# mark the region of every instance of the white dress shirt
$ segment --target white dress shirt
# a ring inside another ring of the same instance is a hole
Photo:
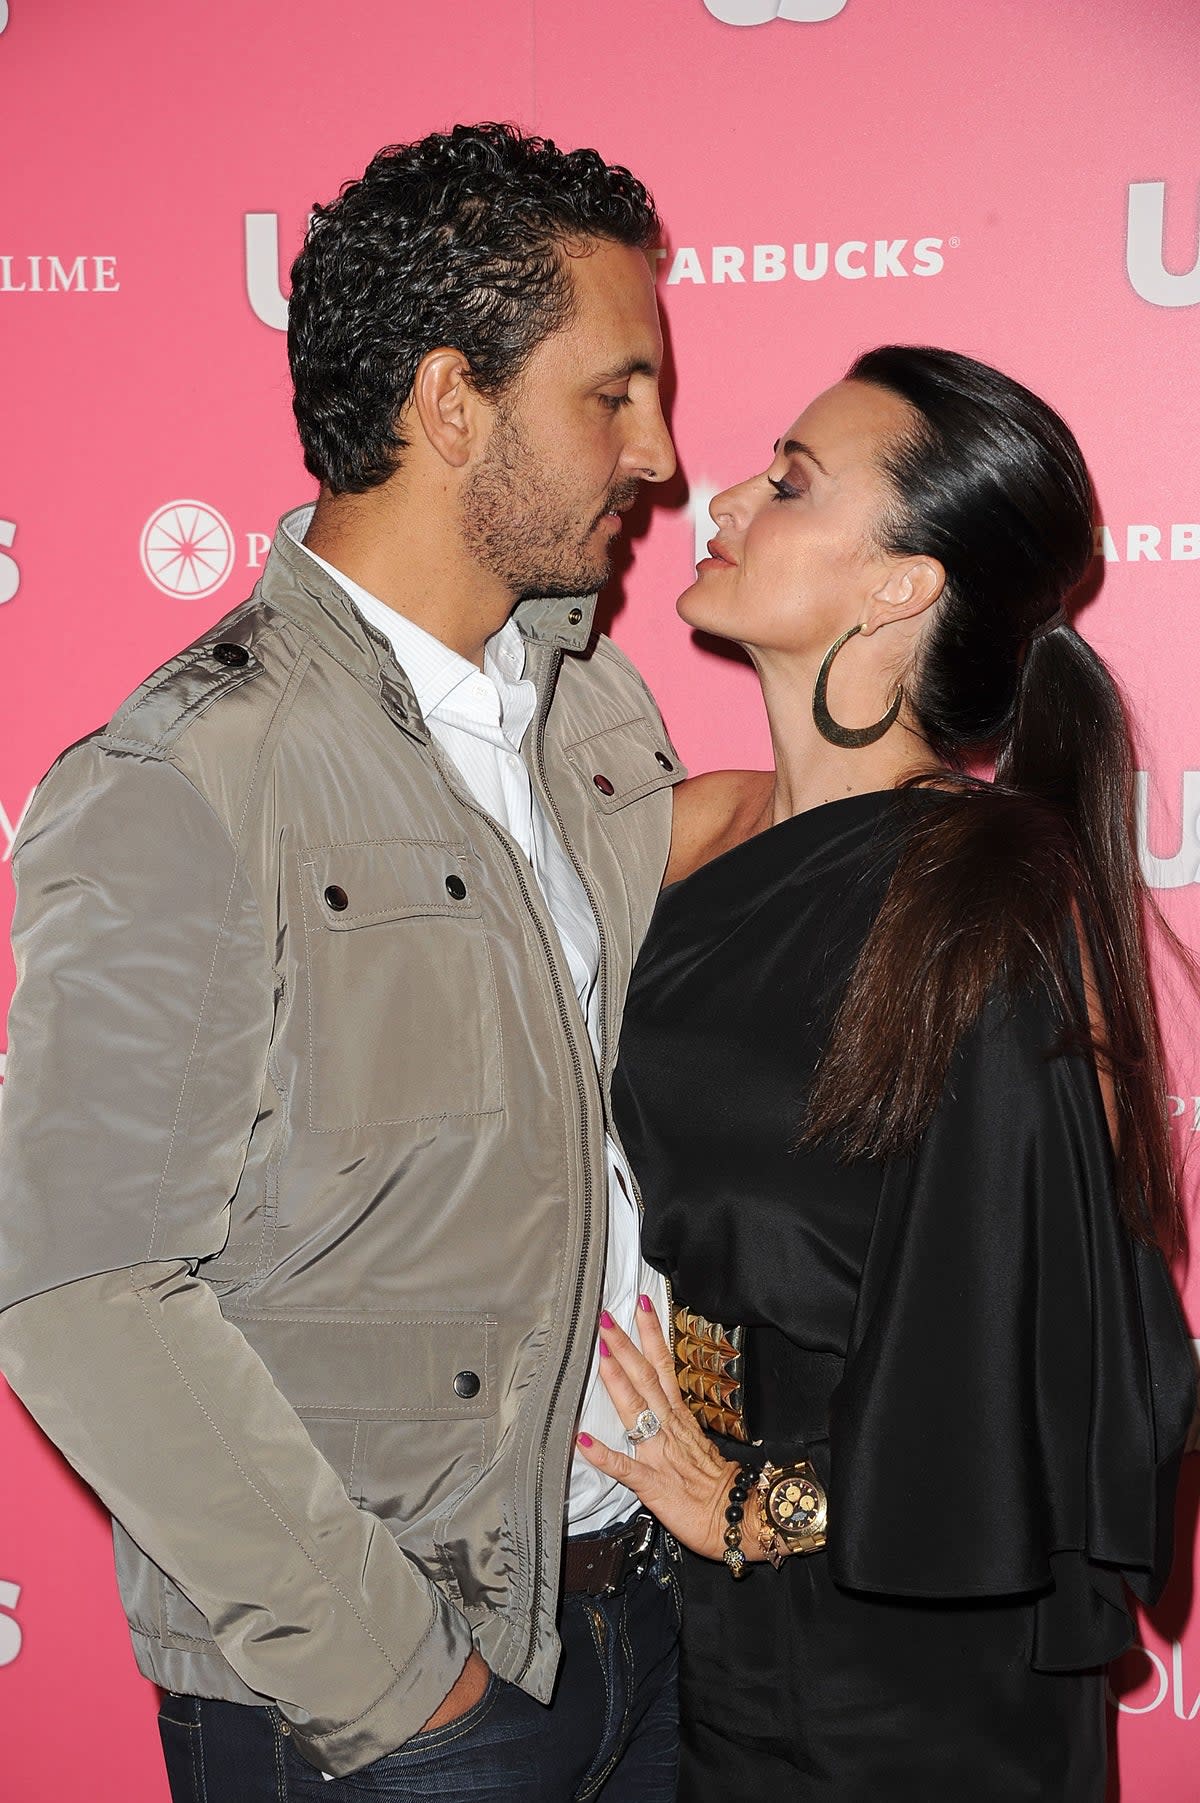
[[[366,620],[387,639],[416,696],[422,715],[437,745],[451,761],[471,795],[513,839],[526,860],[554,921],[587,1028],[594,1060],[600,1057],[599,929],[582,883],[534,789],[519,748],[536,710],[536,689],[525,675],[525,643],[511,618],[485,645],[482,670],[302,546],[334,578]],[[651,1296],[661,1321],[666,1319],[665,1282],[640,1257],[640,1216],[628,1168],[611,1135],[606,1135],[609,1217],[602,1304],[637,1343],[635,1320],[639,1292]],[[627,1488],[595,1470],[576,1452],[571,1466],[566,1513],[567,1532],[576,1534],[600,1531],[630,1516],[638,1502]],[[597,1340],[584,1392],[578,1427],[609,1446],[625,1449],[624,1428],[600,1379]],[[298,521],[299,534],[307,530],[311,512]]]

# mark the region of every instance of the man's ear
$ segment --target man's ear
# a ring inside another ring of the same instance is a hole
[[[410,419],[418,423],[425,439],[440,458],[453,468],[463,468],[488,432],[483,413],[491,411],[470,383],[469,365],[461,352],[448,348],[436,348],[425,355],[418,364],[408,411]]]
[[[863,636],[869,636],[882,626],[895,621],[918,618],[940,598],[945,586],[945,570],[938,560],[924,557],[898,563],[885,580],[870,595],[862,625]]]

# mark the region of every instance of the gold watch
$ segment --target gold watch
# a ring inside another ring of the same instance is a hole
[[[810,1463],[803,1461],[780,1468],[766,1462],[757,1483],[760,1518],[758,1538],[762,1551],[777,1570],[786,1556],[820,1551],[826,1544],[828,1501],[824,1487]]]

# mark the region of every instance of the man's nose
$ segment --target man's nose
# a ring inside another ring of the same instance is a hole
[[[661,407],[656,401],[645,423],[645,429],[639,436],[636,446],[631,448],[633,462],[639,475],[646,481],[660,483],[669,479],[675,472],[677,465],[676,453]]]

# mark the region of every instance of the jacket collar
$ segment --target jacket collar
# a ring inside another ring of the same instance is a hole
[[[422,740],[429,736],[413,687],[384,636],[368,624],[340,585],[298,545],[293,537],[307,508],[293,509],[280,520],[259,586],[263,600],[317,638],[327,653],[379,696],[405,729]],[[590,639],[596,595],[560,599],[534,598],[518,604],[513,617],[525,640],[560,651],[585,652]],[[530,672],[540,690],[555,659],[537,658]]]

